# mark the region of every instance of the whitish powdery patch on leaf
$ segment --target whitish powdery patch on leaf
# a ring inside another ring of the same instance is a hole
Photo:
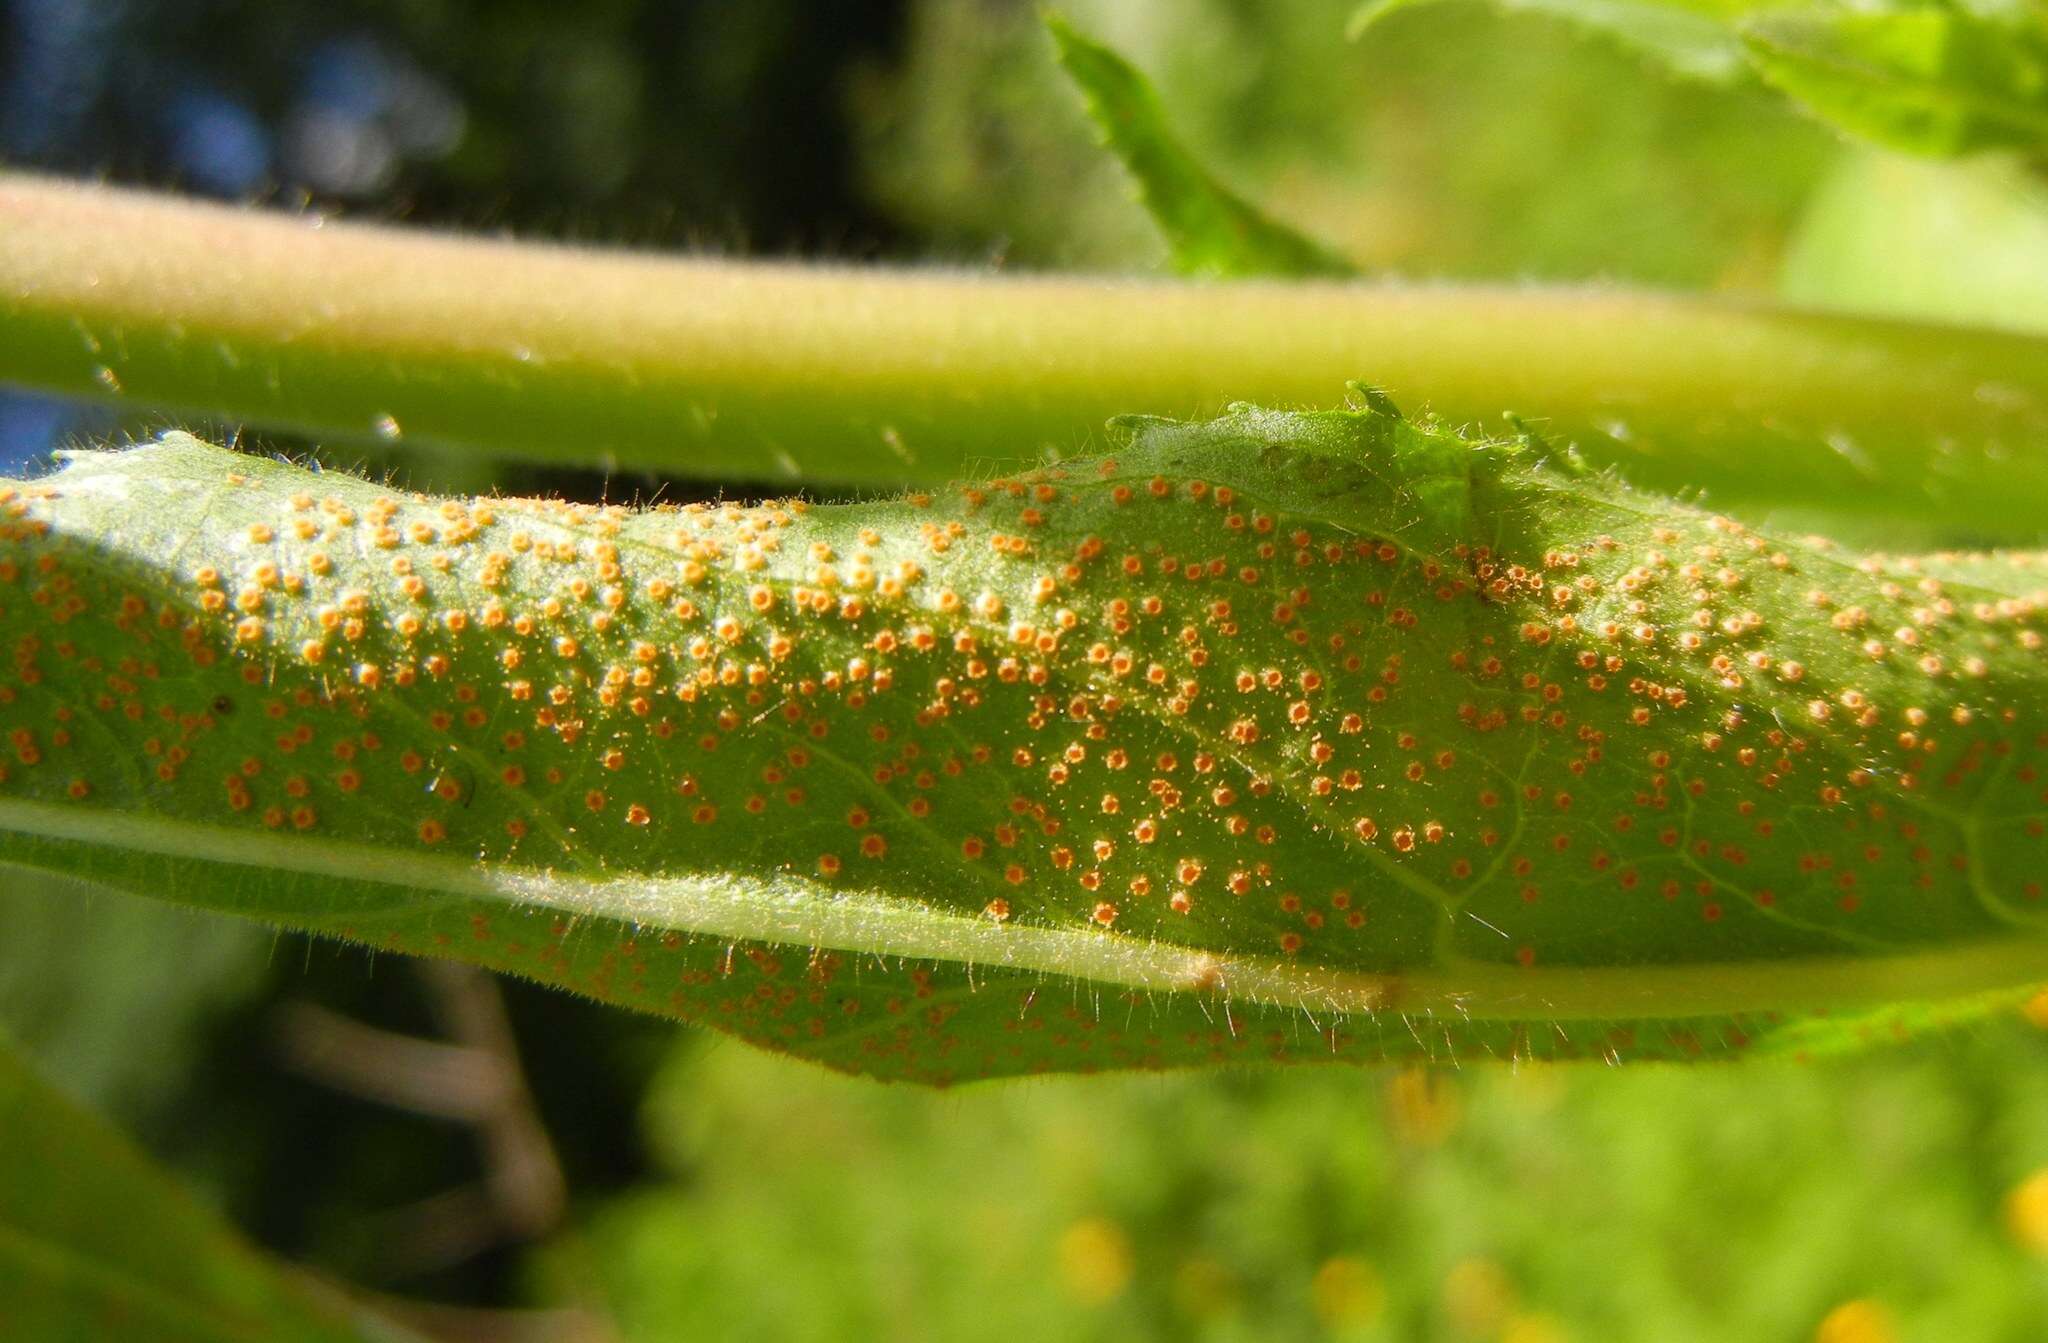
[[[1243,407],[1209,424],[1136,423],[1114,457],[885,503],[628,509],[509,499],[434,499],[231,453],[180,434],[129,452],[80,454],[46,481],[0,485],[0,860],[74,873],[130,890],[515,972],[867,1074],[924,1080],[1261,1059],[1681,1058],[1824,1045],[1919,1025],[2048,976],[2040,880],[2045,841],[2041,556],[1867,558],[1773,536],[1581,472],[1528,441],[1471,442],[1370,401],[1359,411],[1287,415]]]

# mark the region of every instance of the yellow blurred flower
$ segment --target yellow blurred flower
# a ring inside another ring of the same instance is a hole
[[[1399,1140],[1422,1146],[1436,1146],[1450,1136],[1461,1118],[1460,1094],[1455,1081],[1436,1070],[1418,1067],[1404,1069],[1394,1074],[1387,1084],[1387,1101],[1390,1126]]]
[[[1087,1217],[1070,1224],[1061,1235],[1057,1247],[1057,1259],[1062,1283],[1070,1296],[1087,1305],[1101,1305],[1119,1296],[1128,1285],[1134,1269],[1130,1238],[1119,1224],[1102,1217]]]
[[[1311,1282],[1311,1301],[1317,1317],[1326,1328],[1336,1329],[1368,1325],[1377,1318],[1384,1306],[1385,1288],[1378,1271],[1364,1259],[1349,1254],[1329,1258],[1319,1266]]]
[[[2019,1246],[2037,1256],[2048,1258],[2048,1167],[2033,1172],[2010,1191],[2005,1201],[2004,1210],[2008,1233]]]
[[[1815,1333],[1815,1343],[1898,1343],[1899,1337],[1893,1315],[1884,1305],[1871,1300],[1858,1298],[1839,1304],[1823,1318]]]
[[[1443,1296],[1446,1312],[1456,1331],[1468,1336],[1494,1336],[1503,1329],[1516,1304],[1517,1292],[1500,1265],[1489,1259],[1474,1257],[1458,1261],[1444,1279]]]
[[[1513,1315],[1499,1334],[1499,1343],[1569,1343],[1570,1336],[1561,1322],[1551,1315],[1538,1312]]]

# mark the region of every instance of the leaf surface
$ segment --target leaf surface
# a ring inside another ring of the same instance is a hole
[[[1346,276],[1356,272],[1344,258],[1269,217],[1217,181],[1172,134],[1156,94],[1142,74],[1113,50],[1084,36],[1057,15],[1047,15],[1045,23],[1056,44],[1061,65],[1084,96],[1090,114],[1106,143],[1135,181],[1140,199],[1169,246],[1174,269],[1183,274],[1217,277],[1287,276]]]
[[[1764,533],[1620,485],[1526,439],[1481,442],[1407,420],[1371,392],[1360,409],[1307,415],[1242,408],[1212,423],[1130,422],[1113,457],[893,501],[627,510],[508,499],[427,499],[175,436],[127,453],[90,453],[1,497],[0,859],[416,954],[452,955],[697,1022],[852,1071],[923,1080],[1264,1058],[1681,1057],[1810,1048],[1915,1026],[2048,977],[2038,871],[2044,840],[2040,555],[1871,558]]]
[[[0,1041],[0,1131],[7,1141],[0,1159],[0,1331],[23,1340],[149,1339],[154,1343],[220,1343],[288,1338],[313,1343],[401,1343],[411,1336],[286,1273],[252,1249],[118,1134],[40,1079],[5,1041]]]

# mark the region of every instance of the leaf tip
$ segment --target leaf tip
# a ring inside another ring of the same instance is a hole
[[[1347,402],[1355,409],[1368,411],[1398,421],[1406,418],[1386,390],[1361,380],[1351,380],[1346,383]]]

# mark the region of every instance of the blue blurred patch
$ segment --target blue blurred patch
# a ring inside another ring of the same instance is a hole
[[[0,148],[13,158],[39,158],[64,150],[77,133],[104,88],[114,44],[108,38],[124,7],[115,0],[15,0],[7,7],[5,40],[0,51],[11,51],[0,80]]]
[[[63,398],[0,387],[0,476],[19,476],[43,469],[53,451],[92,436],[104,434],[114,422],[107,408]]]
[[[258,188],[269,174],[272,155],[270,134],[251,110],[224,96],[204,90],[181,92],[166,107],[168,156],[174,168],[187,185],[219,196],[241,196]]]

